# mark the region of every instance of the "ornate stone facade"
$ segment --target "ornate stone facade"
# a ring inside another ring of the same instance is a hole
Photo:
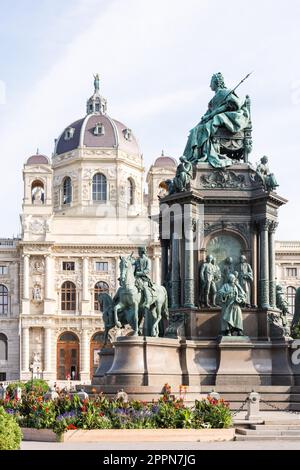
[[[59,136],[51,164],[48,158],[42,155],[34,155],[27,160],[23,168],[24,194],[21,217],[22,233],[20,239],[0,241],[0,363],[0,380],[31,379],[33,372],[50,381],[65,380],[69,377],[88,383],[96,367],[103,328],[102,315],[96,300],[99,289],[107,289],[113,295],[118,287],[119,256],[137,252],[138,245],[146,245],[152,262],[153,280],[160,283],[160,250],[158,240],[155,240],[148,215],[150,203],[144,200],[144,166],[142,156],[131,130],[117,121],[113,121],[106,113],[94,111],[88,114],[82,121],[81,131],[73,124],[74,132],[64,141],[65,131]],[[104,132],[91,138],[88,122],[103,122]],[[159,188],[151,173],[147,182],[152,186],[152,199],[156,204]],[[167,172],[174,175],[176,163]],[[156,172],[165,171],[163,166],[156,166]],[[40,365],[37,372],[37,357]]]

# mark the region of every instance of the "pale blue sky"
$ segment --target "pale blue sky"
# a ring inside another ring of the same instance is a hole
[[[197,123],[204,112],[211,95],[209,84],[212,72],[222,71],[230,88],[250,71],[255,72],[239,91],[240,95],[250,94],[252,100],[254,149],[250,159],[255,163],[264,153],[270,156],[270,165],[280,184],[279,193],[289,199],[289,204],[280,210],[280,222],[277,239],[300,239],[300,223],[298,219],[300,159],[299,115],[300,111],[300,66],[298,50],[300,43],[300,1],[279,2],[271,0],[236,1],[182,0],[6,0],[0,0],[0,148],[2,163],[0,175],[0,208],[3,222],[0,232],[0,237],[18,233],[22,194],[22,165],[38,146],[41,152],[51,156],[54,140],[66,125],[84,115],[86,100],[92,92],[92,75],[99,71],[101,78],[101,92],[108,100],[108,113],[132,128],[140,143],[147,167],[164,149],[165,153],[178,158],[182,153],[189,129]]]

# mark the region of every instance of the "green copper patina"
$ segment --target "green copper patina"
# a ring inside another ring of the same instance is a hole
[[[288,333],[289,331],[288,323],[288,319],[287,317],[289,313],[289,305],[282,285],[277,284],[276,287],[276,307],[281,311],[280,315],[282,326]]]
[[[97,73],[98,74],[94,75],[94,86],[95,92],[99,92],[100,82],[99,74]]]
[[[184,152],[186,159],[194,163],[203,163],[207,162],[216,168],[224,168],[231,165],[232,160],[224,155],[220,154],[218,146],[214,141],[214,136],[220,127],[224,127],[233,134],[246,128],[249,123],[250,116],[246,101],[239,98],[234,91],[229,90],[225,85],[222,73],[217,73],[212,76],[210,87],[216,93],[208,105],[208,109],[199,123],[190,132]]]
[[[159,336],[163,336],[164,330],[163,320],[168,320],[168,297],[166,289],[162,286],[152,283],[150,276],[151,267],[149,258],[147,256],[145,247],[139,247],[139,256],[136,260],[132,255],[125,257],[120,257],[120,276],[119,281],[120,285],[113,299],[107,293],[101,293],[98,299],[101,304],[103,315],[103,319],[105,326],[104,342],[107,343],[109,332],[114,327],[121,328],[126,325],[130,325],[132,329],[132,335]]]
[[[260,160],[260,162],[257,166],[256,170],[257,174],[261,180],[266,191],[272,191],[276,189],[279,186],[273,173],[270,172],[268,165],[268,158],[267,156],[263,156]]]
[[[181,156],[179,165],[177,167],[176,174],[173,180],[168,180],[164,183],[167,185],[167,189],[170,195],[177,192],[181,192],[186,190],[192,176],[193,172],[193,163],[187,160],[186,156]]]
[[[146,247],[138,247],[138,258],[135,260],[134,265],[135,269],[134,274],[136,280],[135,283],[138,288],[142,293],[144,298],[143,307],[149,309],[151,304],[152,296],[152,292],[154,291],[153,284],[150,277],[151,269],[151,262],[148,256],[147,257],[147,252]]]
[[[299,331],[300,323],[300,287],[298,287],[295,294],[295,308],[292,322],[291,327],[293,334],[296,327]],[[297,334],[293,336],[298,338],[298,334]]]
[[[228,277],[228,282],[225,283],[218,292],[217,299],[217,303],[222,307],[221,316],[221,334],[224,336],[229,336],[234,335],[243,336],[243,326],[242,311],[240,305],[245,303],[246,299],[246,295],[245,293],[239,284],[235,275],[230,273]]]

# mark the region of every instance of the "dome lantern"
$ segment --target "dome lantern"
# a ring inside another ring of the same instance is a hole
[[[99,87],[100,83],[99,74],[94,75],[94,94],[88,99],[87,104],[87,114],[105,114],[107,109],[107,100],[102,96],[101,95],[99,91]]]

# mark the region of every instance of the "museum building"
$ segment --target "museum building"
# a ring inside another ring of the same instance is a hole
[[[21,218],[22,231],[20,239],[0,239],[0,381],[21,379],[28,380],[34,376],[53,381],[72,379],[88,383],[98,365],[98,352],[102,346],[103,322],[98,297],[101,292],[115,293],[118,286],[119,256],[137,252],[138,245],[146,245],[152,264],[152,280],[160,283],[160,249],[157,224],[148,217],[159,213],[159,184],[175,174],[177,164],[175,159],[162,155],[156,159],[147,174],[148,193],[144,192],[145,167],[138,143],[131,129],[107,114],[107,100],[99,93],[99,82],[95,80],[93,94],[87,102],[86,115],[66,127],[56,141],[52,160],[38,152],[27,159],[23,169],[24,194]],[[276,256],[277,282],[282,284],[286,290],[291,314],[293,314],[295,291],[300,285],[300,242],[276,242]]]
[[[97,366],[103,331],[103,323],[97,295],[104,291],[114,294],[118,285],[119,256],[132,253],[137,254],[137,246],[146,245],[152,264],[152,276],[154,281],[160,282],[160,249],[157,223],[150,221],[148,215],[159,211],[157,193],[159,184],[162,180],[173,177],[177,164],[175,159],[162,155],[155,160],[147,175],[148,195],[144,194],[144,164],[137,140],[130,128],[107,115],[107,100],[99,93],[99,85],[96,80],[94,93],[87,102],[86,115],[66,127],[56,141],[52,161],[38,153],[28,158],[23,168],[24,192],[21,219],[22,231],[20,239],[0,239],[0,381],[38,377],[53,381],[71,379],[88,382]]]

